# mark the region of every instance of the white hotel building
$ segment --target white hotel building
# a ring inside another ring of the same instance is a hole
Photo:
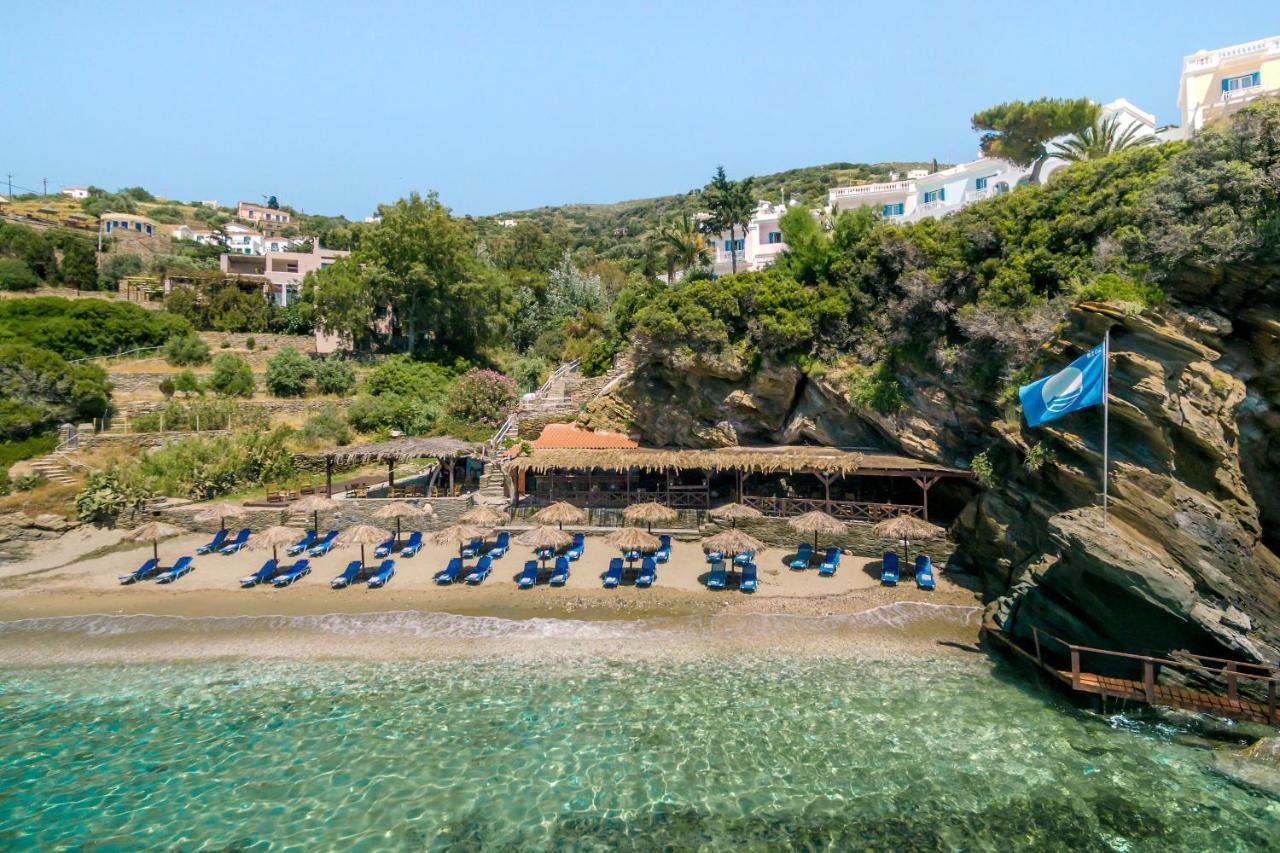
[[[1189,139],[1208,124],[1228,116],[1246,104],[1261,97],[1280,95],[1280,35],[1256,41],[1213,50],[1201,50],[1184,58],[1178,96],[1178,103],[1185,136]]]

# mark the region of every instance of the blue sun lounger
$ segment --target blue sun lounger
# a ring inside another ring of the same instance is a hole
[[[286,549],[287,556],[296,556],[312,546],[316,541],[316,531],[308,529],[303,538]]]
[[[296,561],[290,566],[282,570],[271,582],[273,586],[281,588],[292,584],[292,583],[310,573],[310,569],[309,560],[304,558]]]
[[[898,555],[894,552],[884,552],[882,557],[881,580],[882,585],[895,586],[899,580],[899,566]]]
[[[330,581],[331,588],[336,589],[341,589],[359,581],[361,577],[363,567],[360,560],[353,560],[347,566],[342,573],[337,576]]]
[[[195,551],[196,555],[204,555],[218,550],[222,547],[227,535],[227,530],[224,528],[216,532],[214,536],[209,542],[204,545],[197,547]]]
[[[394,575],[395,560],[388,559],[383,561],[377,570],[372,574],[367,583],[368,588],[375,589],[385,586]]]
[[[742,569],[739,584],[740,590],[744,592],[755,592],[757,589],[757,567],[752,561],[742,565]]]
[[[131,584],[140,581],[149,579],[159,571],[159,561],[153,558],[149,558],[145,563],[133,572],[127,575],[118,577],[119,582],[123,585]]]
[[[789,564],[791,569],[809,569],[812,559],[812,546],[807,543],[802,543],[797,549],[795,557]]]
[[[220,548],[218,552],[223,555],[231,555],[236,553],[246,545],[250,536],[250,528],[241,528],[234,540]]]
[[[392,537],[381,543],[375,548],[373,553],[375,558],[382,558],[387,556],[393,550],[397,540],[393,535]]]
[[[725,588],[727,581],[727,570],[723,558],[713,563],[707,578],[706,584],[708,589],[713,589],[720,590]]]
[[[636,577],[635,584],[638,587],[648,587],[652,586],[656,579],[656,559],[653,557],[646,557],[642,562],[641,568]]]
[[[669,561],[671,553],[671,535],[663,534],[659,536],[660,546],[654,554],[653,557],[656,563],[664,563]]]
[[[833,576],[839,566],[841,557],[841,550],[837,547],[829,547],[825,553],[819,569],[820,576]]]
[[[935,589],[935,581],[930,558],[926,555],[921,554],[916,557],[915,564],[915,577],[918,588],[924,590],[931,590]]]
[[[538,576],[538,562],[535,560],[527,560],[520,574],[516,579],[518,588],[523,589],[531,588],[536,584]]]
[[[724,553],[721,551],[716,551],[707,551],[705,556],[708,563],[714,564],[714,563],[722,561],[724,558]]]
[[[566,551],[564,556],[570,561],[576,561],[582,557],[585,549],[585,538],[583,533],[574,533],[571,545]]]
[[[413,557],[421,549],[423,542],[423,534],[419,531],[414,531],[410,536],[401,549],[400,554],[401,558],[406,558]]]
[[[463,558],[474,557],[478,555],[483,548],[484,544],[483,538],[476,538],[462,548],[461,555]]]
[[[603,584],[604,588],[616,588],[620,583],[623,577],[624,567],[622,558],[616,557],[611,559],[607,570],[603,579]]]
[[[156,576],[157,583],[171,583],[194,570],[194,565],[192,561],[193,557],[183,556],[178,559],[170,569]]]
[[[509,549],[510,534],[505,531],[498,533],[493,546],[488,551],[487,556],[493,559],[497,559],[505,556]]]
[[[459,557],[453,557],[442,571],[438,572],[434,577],[434,581],[439,585],[447,585],[453,583],[457,578],[463,567],[463,560]]]
[[[338,530],[329,530],[321,539],[308,549],[307,553],[312,557],[321,557],[328,553],[334,546],[335,540],[338,534]]]
[[[471,572],[465,576],[464,581],[470,585],[477,585],[483,582],[488,576],[491,570],[492,558],[486,555],[478,560],[476,565]]]
[[[276,559],[272,558],[267,560],[259,570],[252,574],[240,579],[239,583],[242,588],[249,588],[270,581],[276,576],[278,569],[278,564]]]
[[[552,574],[549,580],[550,586],[564,586],[568,581],[570,570],[569,559],[566,555],[556,559]]]
[[[754,561],[755,552],[748,551],[737,554],[734,556],[733,563],[739,566],[744,566]]]

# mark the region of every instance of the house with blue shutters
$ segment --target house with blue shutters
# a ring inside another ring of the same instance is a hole
[[[1201,50],[1184,58],[1178,100],[1185,135],[1188,139],[1207,125],[1221,120],[1257,98],[1280,95],[1280,35],[1213,50]]]

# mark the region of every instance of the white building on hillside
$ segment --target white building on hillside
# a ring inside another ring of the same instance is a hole
[[[264,251],[262,234],[252,228],[229,222],[223,229],[227,236],[226,248],[229,253],[248,255],[262,255]]]
[[[708,235],[709,245],[713,252],[712,271],[717,275],[729,274],[733,269],[736,260],[737,271],[757,271],[771,265],[786,248],[779,223],[781,217],[788,209],[786,205],[760,201],[745,231],[739,228],[733,237],[728,230],[718,235]]]
[[[222,235],[215,230],[193,228],[184,224],[175,228],[172,234],[173,239],[193,241],[202,245],[224,245]]]
[[[1185,135],[1188,139],[1208,124],[1231,114],[1244,105],[1261,97],[1280,94],[1280,35],[1214,50],[1201,50],[1184,58],[1178,96],[1178,103]]]
[[[318,239],[313,241],[311,250],[306,252],[269,252],[264,255],[251,255],[230,251],[220,256],[220,268],[224,273],[248,276],[261,276],[267,280],[267,296],[274,303],[285,307],[294,300],[307,273],[328,267],[339,259],[350,254],[346,251],[324,249],[320,248]],[[322,353],[333,350],[321,348]]]
[[[65,186],[61,188],[61,194],[65,195],[77,200],[82,200],[88,198],[88,192],[87,188],[78,186]]]
[[[943,216],[974,202],[1007,192],[1030,177],[1032,170],[1003,160],[982,157],[931,174],[922,169],[909,172],[905,180],[832,188],[828,195],[830,209],[836,211],[870,206],[889,222],[902,223]],[[1135,126],[1139,135],[1158,135],[1154,117],[1122,98],[1101,106],[1101,119],[1109,120],[1115,117],[1120,134]],[[1047,180],[1052,173],[1067,164],[1056,158],[1050,158],[1042,165],[1039,176],[1041,181]]]

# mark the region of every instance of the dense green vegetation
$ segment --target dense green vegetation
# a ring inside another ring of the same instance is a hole
[[[79,422],[99,417],[105,413],[109,402],[110,387],[101,368],[90,364],[69,364],[55,352],[21,343],[0,344],[0,440],[21,439],[48,429],[62,422]]]
[[[0,222],[0,290],[32,290],[42,282],[51,286],[58,285],[86,290],[97,290],[99,280],[96,264],[96,249],[93,242],[81,234],[59,228],[40,230],[18,223]]]
[[[137,348],[164,345],[172,336],[191,332],[191,327],[184,319],[165,313],[149,311],[132,304],[90,299],[69,300],[54,296],[0,300],[0,342],[22,342],[54,352],[68,360],[113,354]]]

